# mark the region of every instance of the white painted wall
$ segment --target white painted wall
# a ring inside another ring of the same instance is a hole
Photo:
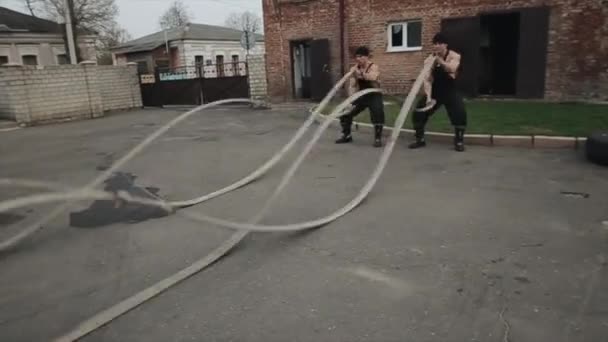
[[[8,56],[9,63],[22,64],[22,56],[27,55],[37,55],[38,65],[58,65],[57,55],[65,54],[65,48],[63,42],[63,38],[59,35],[42,34],[38,35],[29,33],[21,35],[15,34],[8,36],[0,35],[0,56]],[[81,49],[81,53],[84,59],[96,61],[97,59],[94,37],[84,37],[77,42]]]

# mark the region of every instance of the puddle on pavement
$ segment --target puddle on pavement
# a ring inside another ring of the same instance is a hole
[[[93,228],[105,226],[117,223],[128,223],[132,224],[163,217],[168,216],[167,212],[159,208],[132,203],[117,202],[113,200],[100,200],[92,203],[90,207],[82,211],[70,213],[70,226],[81,228]],[[135,180],[137,177],[131,174],[119,172],[115,174],[105,182],[105,191],[115,192],[120,191],[125,191],[134,196],[155,199],[150,193],[156,195],[160,189],[149,187],[143,188],[135,186]]]

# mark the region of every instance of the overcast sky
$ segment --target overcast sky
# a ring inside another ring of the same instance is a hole
[[[158,19],[166,9],[172,2],[171,0],[115,0],[120,10],[118,21],[121,26],[129,31],[132,36],[136,38],[159,30]],[[225,19],[230,12],[241,12],[247,10],[252,11],[258,14],[262,17],[262,0],[183,0],[193,16],[192,22],[196,23],[216,25],[223,25]],[[25,0],[0,0],[0,6],[6,7],[23,12],[27,12],[24,4]]]

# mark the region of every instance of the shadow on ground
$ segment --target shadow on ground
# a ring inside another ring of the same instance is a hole
[[[166,211],[159,208],[132,203],[127,203],[122,201],[108,200],[100,200],[92,203],[90,207],[82,211],[70,213],[70,226],[81,228],[93,228],[111,225],[117,223],[138,223],[152,219],[164,217],[168,215]],[[157,199],[152,195],[158,195],[159,188],[149,187],[143,188],[135,186],[135,180],[137,177],[129,173],[116,173],[106,181],[104,190],[110,192],[127,191],[131,196],[152,199]]]

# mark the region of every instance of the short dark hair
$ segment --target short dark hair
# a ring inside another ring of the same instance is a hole
[[[448,41],[444,33],[442,32],[440,32],[434,35],[432,42],[434,44],[448,44]]]
[[[365,46],[359,46],[355,51],[355,56],[369,56],[370,54],[370,49]]]

